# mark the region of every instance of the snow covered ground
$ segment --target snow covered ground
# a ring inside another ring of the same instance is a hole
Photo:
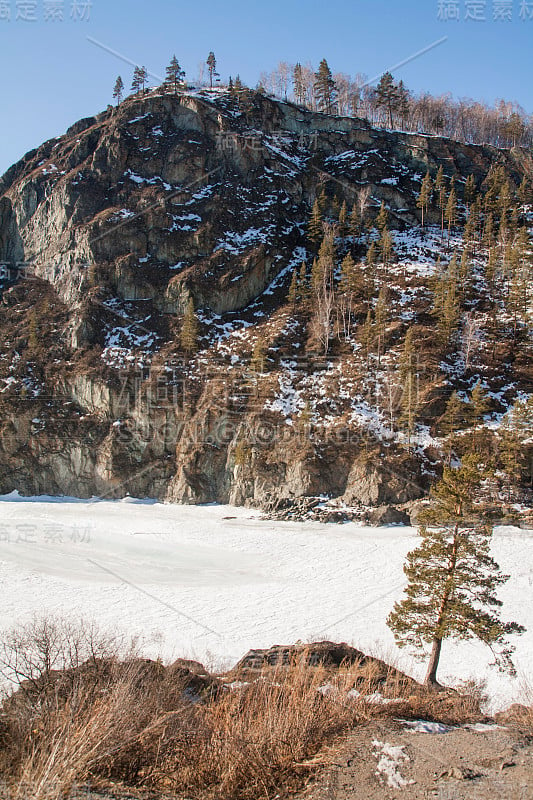
[[[23,499],[14,494],[0,499],[0,628],[4,628],[42,612],[97,619],[103,627],[140,637],[144,654],[169,659],[180,656],[196,658],[213,667],[229,667],[250,648],[327,638],[346,641],[365,651],[382,657],[417,676],[423,676],[423,666],[396,648],[385,621],[395,599],[402,595],[404,556],[415,544],[416,530],[404,527],[364,528],[354,524],[334,525],[271,522],[252,511],[221,506],[179,506],[133,501],[83,501],[46,498]],[[523,677],[533,680],[533,531],[499,527],[495,534],[494,553],[503,570],[513,576],[501,592],[504,617],[524,624],[529,632],[516,638],[518,678],[514,680],[488,668],[492,654],[480,644],[444,645],[440,677],[453,681],[485,677],[496,708],[520,699]]]

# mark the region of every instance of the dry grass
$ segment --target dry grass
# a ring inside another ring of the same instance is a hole
[[[520,680],[520,699],[519,703],[511,707],[510,711],[514,709],[514,722],[523,729],[529,732],[533,732],[533,682],[529,676],[521,675]]]
[[[146,672],[146,663],[134,661],[127,665],[116,663],[88,683],[89,673],[81,674],[79,682],[70,682],[68,697],[48,687],[44,696],[19,694],[4,706],[1,758],[2,774],[11,786],[12,800],[23,800],[30,785],[32,800],[53,800],[66,796],[77,783],[111,781],[171,794],[210,798],[239,798],[243,800],[273,797],[281,787],[299,786],[313,768],[312,759],[324,744],[362,718],[361,704],[343,699],[353,683],[348,673],[330,682],[324,669],[295,664],[287,668],[266,672],[249,684],[215,693],[199,703],[191,703],[179,685],[163,673],[159,681]],[[326,682],[331,690],[325,695],[319,690]]]
[[[90,781],[92,785],[120,784],[172,797],[185,797],[204,800],[267,800],[283,792],[296,790],[320,764],[322,750],[355,725],[376,717],[403,716],[457,722],[475,719],[479,701],[458,693],[442,697],[420,691],[413,695],[413,684],[394,669],[384,676],[382,663],[367,662],[334,669],[307,665],[305,652],[289,665],[256,672],[247,682],[226,687],[214,679],[196,678],[186,671],[133,657],[121,662],[116,656],[91,660],[54,674],[37,676],[3,703],[0,719],[0,775],[7,783],[10,800],[27,799],[29,786],[32,800],[59,800],[68,796],[73,787]],[[368,698],[376,692],[395,701],[387,705]],[[191,681],[197,681],[191,698]]]
[[[348,691],[348,677],[340,678],[330,696],[317,691],[326,681],[326,671],[320,668],[311,669],[299,663],[286,668],[265,671],[252,682],[220,693],[201,705],[197,705],[186,719],[181,715],[171,714],[144,732],[142,738],[143,754],[151,754],[145,761],[138,783],[147,787],[195,797],[253,799],[273,797],[281,788],[299,785],[312,768],[308,761],[335,735],[347,729],[359,719],[359,711],[354,703],[339,702],[339,697]],[[112,765],[108,776],[121,779],[125,778]]]

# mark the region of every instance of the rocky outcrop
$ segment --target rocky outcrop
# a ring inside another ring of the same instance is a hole
[[[164,311],[179,311],[184,297],[191,292],[197,305],[210,308],[217,314],[242,308],[261,293],[284,265],[286,254],[303,241],[298,224],[306,215],[322,170],[334,178],[350,169],[347,202],[354,202],[358,184],[370,182],[376,202],[382,199],[408,223],[416,220],[413,196],[417,188],[413,175],[446,162],[450,171],[482,176],[494,159],[505,162],[510,174],[523,172],[525,155],[520,151],[507,152],[465,145],[435,137],[385,133],[373,129],[361,120],[332,118],[256,95],[252,126],[223,101],[208,93],[177,97],[155,93],[127,100],[120,108],[76,123],[63,137],[43,145],[6,173],[0,184],[0,256],[28,262],[35,275],[49,281],[69,305],[80,301],[94,277],[110,285],[124,300],[151,296]],[[281,140],[287,148],[285,152],[278,146]],[[249,206],[255,206],[252,220]]]
[[[300,643],[293,645],[275,645],[267,649],[258,649],[250,650],[235,666],[228,675],[234,677],[252,677],[270,668],[274,670],[291,666],[314,667],[321,667],[332,671],[352,668],[354,677],[354,687],[362,686],[375,692],[387,683],[394,684],[399,692],[409,690],[413,693],[423,687],[413,679],[379,659],[369,656],[345,643],[335,643],[327,641],[306,644]]]
[[[7,273],[0,275],[2,343],[0,355],[0,492],[154,497],[171,502],[224,502],[259,506],[284,515],[316,513],[335,521],[357,518],[392,524],[407,520],[399,506],[423,497],[440,468],[438,452],[407,447],[396,433],[373,421],[364,399],[381,386],[370,389],[357,331],[366,318],[367,303],[354,306],[352,339],[335,339],[324,356],[310,304],[286,304],[292,272],[315,257],[305,232],[311,206],[322,187],[332,208],[345,201],[350,210],[362,186],[369,185],[368,224],[385,200],[392,225],[401,236],[419,219],[416,204],[422,174],[443,164],[448,175],[474,175],[480,184],[493,164],[502,164],[516,183],[532,166],[528,153],[465,145],[436,137],[379,131],[363,121],[325,116],[255,93],[245,110],[223,91],[198,91],[174,96],[155,90],[74,125],[62,136],[27,154],[0,179],[0,262],[7,262]],[[391,366],[397,364],[406,319],[418,318],[421,327],[430,325],[426,264],[419,276],[405,267],[401,285],[391,285],[396,305],[387,340]],[[431,373],[424,422],[433,433],[451,389]],[[182,317],[191,299],[197,314],[198,346],[192,355],[181,341]],[[507,375],[492,393],[520,392],[527,383],[527,363],[512,355],[517,374]],[[338,238],[339,255],[349,251],[362,260],[368,241],[353,235]],[[410,258],[408,238],[403,257]],[[340,316],[331,325],[339,332]],[[422,260],[431,258],[421,246]]]

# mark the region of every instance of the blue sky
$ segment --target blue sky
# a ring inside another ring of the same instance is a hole
[[[174,52],[191,80],[198,74],[198,65],[214,49],[223,78],[239,73],[247,84],[256,85],[260,71],[272,69],[280,60],[318,63],[325,56],[334,72],[365,73],[372,78],[446,35],[449,40],[395,72],[413,91],[450,92],[457,97],[471,97],[491,102],[500,97],[520,102],[530,114],[533,110],[533,87],[531,79],[533,32],[533,0],[454,0],[444,3],[449,12],[458,7],[460,19],[445,22],[438,20],[439,0],[272,0],[264,4],[248,0],[204,0],[197,2],[162,0],[93,0],[88,20],[71,20],[72,0],[0,0],[0,63],[2,67],[2,124],[0,128],[0,174],[22,155],[46,139],[61,134],[74,121],[104,109],[110,100],[115,77],[120,73],[129,89],[133,68],[88,41],[88,35],[160,75]],[[64,21],[44,21],[45,14],[54,5],[63,7]],[[512,9],[512,21],[494,21],[495,7]],[[476,6],[484,10],[486,21],[465,20],[465,15]],[[36,22],[15,18],[33,7]],[[3,18],[8,8],[12,19]]]

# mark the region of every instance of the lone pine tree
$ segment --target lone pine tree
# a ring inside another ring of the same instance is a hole
[[[320,63],[318,70],[315,76],[314,90],[318,105],[319,110],[331,115],[335,110],[336,90],[336,85],[326,59],[323,59]]]
[[[396,604],[386,621],[400,647],[409,646],[421,653],[430,644],[431,650],[425,682],[428,687],[438,687],[437,674],[443,640],[450,638],[461,640],[479,639],[492,649],[499,644],[502,650],[494,656],[500,668],[514,672],[511,656],[513,649],[507,642],[508,634],[524,632],[524,628],[514,622],[502,622],[498,613],[502,604],[496,595],[497,589],[508,580],[490,554],[492,528],[474,501],[480,489],[482,475],[476,459],[471,455],[464,458],[462,466],[457,469],[445,468],[442,479],[433,490],[431,505],[421,517],[421,544],[408,554],[404,570],[408,580],[404,599]]]
[[[175,94],[177,94],[179,88],[182,87],[185,76],[185,72],[182,69],[175,55],[172,58],[170,63],[166,69],[165,88]]]
[[[376,88],[376,104],[378,108],[383,108],[388,115],[390,128],[393,128],[393,112],[397,110],[400,98],[399,96],[398,87],[394,82],[391,72],[385,72],[382,76]]]
[[[113,98],[117,100],[117,106],[119,106],[123,96],[124,87],[123,78],[119,75],[115,83],[113,93]]]
[[[211,51],[208,56],[206,63],[207,64],[210,82],[210,88],[213,88],[213,81],[215,76],[219,76],[216,70],[216,59],[215,55],[213,51]]]

